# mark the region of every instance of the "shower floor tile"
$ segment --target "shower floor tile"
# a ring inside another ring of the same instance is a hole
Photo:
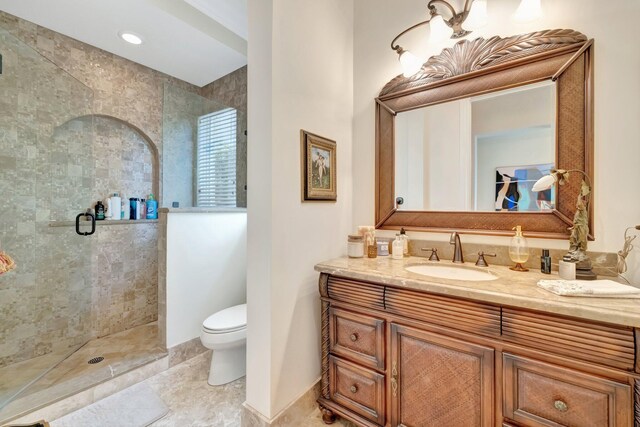
[[[143,365],[166,356],[166,350],[159,346],[157,322],[154,322],[101,338],[92,340],[65,359],[18,395],[16,399],[0,410],[0,421],[12,418],[20,414],[54,402],[105,381]],[[26,384],[60,358],[58,354],[57,359],[41,357],[5,367],[0,372],[2,387],[7,389]],[[88,360],[96,357],[105,357],[101,362],[89,365]]]

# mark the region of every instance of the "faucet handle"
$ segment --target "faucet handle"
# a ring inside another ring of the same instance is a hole
[[[422,248],[421,251],[431,251],[431,254],[429,258],[430,261],[440,261],[440,260],[437,253],[438,249],[436,248]]]
[[[498,255],[495,253],[486,253],[482,251],[481,251],[479,252],[478,253],[478,258],[475,264],[477,266],[483,267],[487,267],[489,266],[484,257],[486,256],[495,257]]]

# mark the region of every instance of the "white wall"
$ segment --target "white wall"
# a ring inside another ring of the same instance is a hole
[[[429,195],[421,184],[425,181],[425,136],[425,112],[421,110],[412,110],[398,115],[395,124],[395,165],[396,170],[395,179],[395,195],[403,197],[404,202],[400,209],[409,210],[419,210],[423,209],[425,196]]]
[[[234,213],[169,213],[167,227],[167,263],[166,268],[167,308],[167,347],[169,348],[200,336],[202,321],[218,310],[246,302],[246,272],[247,240],[246,227],[247,215],[243,208]]]
[[[346,237],[352,230],[352,184],[351,170],[353,91],[353,0],[281,0],[277,1],[249,0],[249,83],[248,218],[248,343],[247,404],[270,419],[312,385],[320,375],[320,319],[317,274],[313,269],[314,263],[345,254]],[[300,128],[337,141],[337,170],[338,202],[302,203],[300,199]]]
[[[620,248],[625,227],[640,224],[640,199],[637,188],[640,178],[638,163],[640,158],[640,81],[637,76],[640,65],[640,51],[632,45],[636,37],[636,21],[640,13],[640,1],[615,0],[606,6],[595,0],[541,0],[546,16],[539,21],[523,24],[514,23],[510,18],[518,4],[518,0],[489,0],[488,5],[489,25],[473,33],[470,37],[497,35],[506,36],[544,29],[571,28],[582,32],[595,40],[595,227],[596,241],[590,244],[590,250],[615,252]],[[401,2],[384,0],[355,0],[354,64],[354,124],[353,171],[354,181],[353,216],[355,224],[372,224],[374,220],[374,99],[387,81],[401,73],[396,54],[389,47],[389,42],[402,30],[424,18],[425,6],[423,0],[405,0]],[[467,235],[462,241],[508,245],[509,238]],[[568,248],[567,241],[530,239],[530,246],[553,248]],[[640,283],[640,253],[636,251],[629,257],[631,276],[636,283]],[[425,33],[417,32],[401,42],[405,48],[424,52],[424,48],[418,48]],[[409,233],[414,237],[445,240],[449,237],[442,234],[427,234]]]

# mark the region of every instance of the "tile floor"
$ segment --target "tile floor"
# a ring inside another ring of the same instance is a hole
[[[208,385],[207,381],[211,352],[208,351],[142,381],[153,389],[170,410],[166,416],[151,425],[157,427],[240,427],[242,405],[245,400],[245,379],[243,378],[224,386],[214,387]],[[11,409],[16,409],[16,404],[34,404],[36,399],[43,399],[42,392],[51,397],[54,392],[68,391],[69,382],[79,386],[98,379],[110,365],[102,365],[109,361],[119,373],[126,368],[131,369],[133,361],[154,354],[154,325],[146,325],[133,332],[116,334],[88,344],[42,378],[43,384],[50,386],[44,390],[39,384],[35,390],[10,404]],[[300,420],[293,420],[288,425],[292,427],[324,427],[319,410],[315,409]],[[104,356],[106,360],[97,365],[88,365],[85,360],[98,354]],[[353,424],[338,419],[333,425],[339,427],[353,427]]]
[[[152,424],[153,427],[237,427],[241,425],[240,417],[243,403],[245,399],[245,379],[243,378],[223,386],[213,387],[208,385],[207,380],[211,353],[208,351],[143,381],[152,388],[170,409],[166,416]],[[290,427],[324,427],[320,412],[316,409],[303,419],[292,421]],[[353,425],[339,420],[332,425],[339,427]]]
[[[58,400],[100,383],[113,377],[163,357],[168,353],[158,346],[158,329],[156,323],[150,323],[129,330],[90,341],[52,369],[46,372],[48,362],[50,367],[60,360],[43,359],[39,358],[24,362],[19,366],[11,365],[0,370],[0,383],[7,394],[17,391],[19,386],[27,384],[38,376],[38,370],[46,373],[34,383],[19,394],[15,399],[0,409],[0,421],[12,418],[16,415]],[[105,357],[104,361],[97,364],[87,364],[88,360],[97,356]]]

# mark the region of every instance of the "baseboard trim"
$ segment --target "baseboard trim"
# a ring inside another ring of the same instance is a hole
[[[294,426],[294,423],[306,418],[317,408],[316,400],[320,395],[321,390],[320,379],[317,379],[311,387],[294,400],[276,415],[273,419],[269,420],[258,411],[245,402],[243,404],[243,408],[241,412],[242,427],[277,427]]]
[[[195,338],[167,349],[169,360],[169,367],[172,367],[207,351],[208,349],[202,345],[200,338]]]

